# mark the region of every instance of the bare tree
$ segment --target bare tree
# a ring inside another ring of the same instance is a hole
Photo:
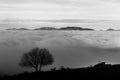
[[[41,71],[41,68],[44,66],[51,65],[54,61],[53,57],[50,53],[48,49],[44,48],[40,49],[41,48],[33,48],[32,50],[27,53],[23,54],[22,58],[19,64],[21,67],[26,67],[33,68],[37,71],[35,72]]]

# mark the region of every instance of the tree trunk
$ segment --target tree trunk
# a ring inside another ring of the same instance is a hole
[[[35,67],[35,72],[38,72],[38,67]]]
[[[40,64],[39,71],[40,72],[41,72],[42,64]]]

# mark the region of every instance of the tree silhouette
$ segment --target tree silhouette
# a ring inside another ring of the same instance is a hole
[[[34,68],[36,72],[40,72],[43,65],[44,66],[51,65],[54,61],[53,57],[50,53],[48,49],[44,48],[39,49],[41,48],[33,48],[32,50],[27,53],[23,54],[23,55],[19,64],[21,67],[25,67]]]

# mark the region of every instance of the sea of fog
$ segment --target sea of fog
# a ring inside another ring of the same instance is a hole
[[[116,63],[120,63],[120,32],[118,31],[38,31],[32,30],[26,31],[18,30],[1,30],[0,33],[0,73],[12,74],[19,73],[26,71],[31,71],[32,69],[25,68],[21,68],[18,64],[20,61],[22,55],[30,50],[35,47],[46,48],[48,48],[53,56],[55,61],[53,65],[46,67],[43,68],[43,70],[49,69],[49,68],[53,67],[57,67],[59,68],[60,66],[71,67],[85,67],[96,64],[97,63],[100,61],[105,61],[105,62],[114,64]]]

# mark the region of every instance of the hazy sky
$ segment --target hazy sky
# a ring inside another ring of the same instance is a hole
[[[0,0],[0,18],[14,18],[31,19],[35,18],[42,19],[109,19],[120,20],[120,1],[118,0]]]

